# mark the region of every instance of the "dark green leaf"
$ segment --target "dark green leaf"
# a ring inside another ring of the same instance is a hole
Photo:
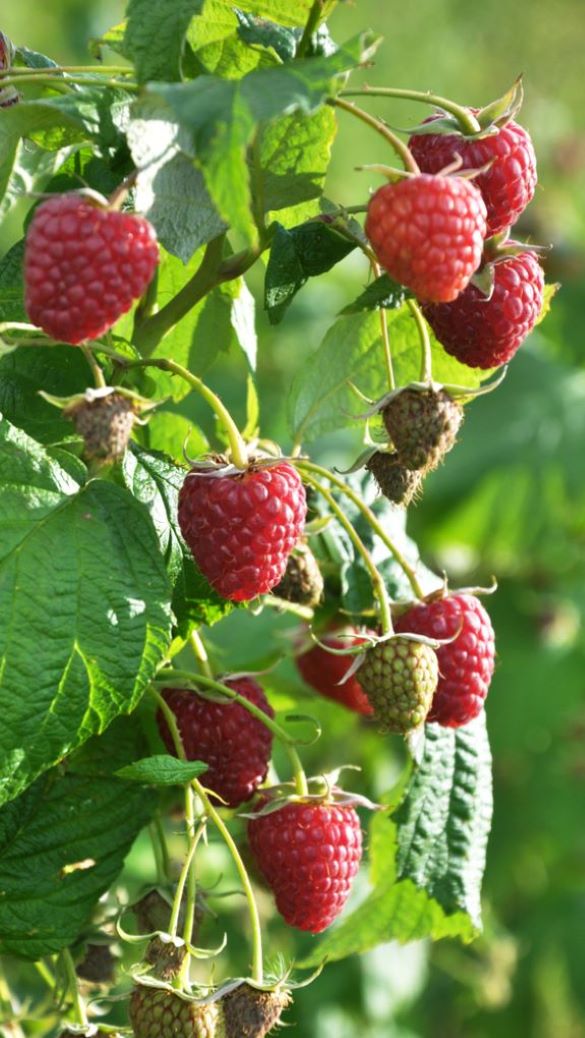
[[[247,235],[252,234],[250,211],[251,196],[246,159],[246,149],[258,126],[282,115],[300,111],[308,114],[316,110],[331,92],[336,90],[342,75],[365,59],[371,52],[376,41],[369,34],[354,39],[331,56],[303,60],[274,68],[253,71],[236,81],[205,75],[190,83],[178,85],[150,85],[148,96],[161,98],[190,137],[194,153],[202,167],[208,189],[221,217],[234,227]]]
[[[263,18],[259,18],[241,11],[237,11],[238,35],[248,46],[255,46],[259,45],[265,48],[272,48],[284,63],[294,58],[298,40],[298,34],[287,28],[278,25]]]
[[[208,765],[199,761],[184,761],[165,754],[161,754],[138,760],[131,764],[123,767],[116,772],[118,777],[132,782],[158,786],[186,785],[197,778],[207,770]]]
[[[400,307],[411,294],[407,289],[390,279],[387,274],[383,274],[374,281],[359,295],[355,301],[347,306],[340,312],[344,315],[354,314],[365,310],[376,310],[381,308],[392,309]]]
[[[337,122],[333,109],[324,106],[312,115],[297,113],[276,120],[260,133],[258,158],[259,169],[254,168],[252,174],[255,193],[261,199],[265,212],[281,210],[320,197],[329,165],[332,145],[337,129]]]
[[[93,734],[103,731],[116,716],[133,709],[168,647],[170,631],[169,583],[147,511],[123,489],[97,479],[81,486],[37,444],[3,419],[0,425],[0,481],[4,487],[0,507],[0,614],[6,619],[0,629],[0,711],[12,721],[0,729],[0,803],[15,797],[37,776]]]
[[[138,81],[142,83],[151,80],[179,80],[181,76],[181,61],[185,38],[192,17],[201,11],[203,0],[129,0],[123,52],[134,62]]]
[[[113,883],[136,836],[151,816],[157,802],[150,791],[120,780],[52,772],[38,780],[26,793],[0,810],[0,951],[32,959],[52,954],[71,944],[88,921],[99,898]]]
[[[396,859],[397,881],[409,879],[436,901],[448,916],[463,911],[476,929],[481,928],[481,911],[480,894],[492,813],[491,756],[485,722],[484,712],[476,720],[461,728],[451,729],[434,724],[426,725],[424,751],[420,765],[416,766],[405,797],[394,817],[398,835]]]
[[[270,253],[265,282],[265,308],[273,325],[280,322],[294,297],[310,276],[317,276],[329,270],[356,247],[355,243],[330,224],[317,219],[288,230],[277,224]]]

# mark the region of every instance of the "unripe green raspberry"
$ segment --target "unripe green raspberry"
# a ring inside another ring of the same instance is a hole
[[[382,494],[393,503],[407,507],[420,490],[422,483],[422,476],[420,472],[407,469],[401,463],[397,453],[392,454],[380,451],[376,451],[366,463],[366,467],[374,477]]]
[[[316,559],[308,545],[300,544],[289,557],[285,573],[281,581],[274,589],[273,593],[277,596],[291,602],[311,607],[315,607],[320,602],[323,595],[324,584],[322,575]]]
[[[382,411],[383,420],[390,438],[396,450],[401,464],[410,470],[422,470],[426,472],[436,468],[454,445],[463,417],[463,408],[444,390],[406,388],[393,397]]]
[[[135,1038],[225,1038],[221,1007],[218,1001],[205,1006],[186,1000],[167,990],[138,984],[132,992],[129,1009],[130,1018]]]
[[[359,670],[359,680],[374,710],[374,717],[384,730],[406,733],[423,723],[429,711],[438,682],[438,661],[434,649],[427,644],[399,636],[379,643],[367,650],[364,661]]]

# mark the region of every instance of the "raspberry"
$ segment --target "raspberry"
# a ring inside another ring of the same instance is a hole
[[[272,746],[272,734],[266,726],[239,703],[215,702],[205,699],[193,692],[179,689],[165,689],[163,696],[176,717],[187,759],[200,760],[209,765],[202,778],[204,785],[219,796],[231,807],[236,807],[250,798],[266,777]],[[226,680],[225,684],[259,708],[271,719],[275,715],[261,687],[250,677]],[[157,716],[160,733],[170,753],[175,753],[174,743],[163,716],[160,710]]]
[[[420,472],[407,469],[401,463],[397,453],[390,454],[385,452],[377,451],[370,458],[366,464],[366,468],[370,471],[375,478],[381,492],[388,500],[399,505],[408,506],[418,494],[422,485],[422,476]]]
[[[410,289],[422,302],[449,302],[455,299],[466,286],[480,264],[486,230],[486,209],[478,188],[470,181],[455,177],[423,174],[387,184],[375,193],[369,203],[365,230],[381,265],[393,278]]]
[[[436,654],[432,647],[423,643],[399,637],[375,645],[366,652],[364,661],[359,671],[360,679],[374,710],[374,716],[384,730],[406,733],[423,723],[428,713],[438,682],[438,663]]]
[[[494,263],[494,286],[491,298],[486,298],[475,285],[470,285],[456,301],[450,304],[424,306],[424,313],[436,336],[447,352],[469,367],[491,369],[509,361],[535,325],[543,306],[544,275],[541,267],[532,252],[524,252]]]
[[[140,898],[132,907],[140,933],[149,934],[158,931],[166,932],[169,925],[171,913],[171,901],[166,899],[157,889],[153,888]],[[198,888],[196,895],[195,913],[190,942],[193,946],[197,946],[200,928],[207,910],[205,897]],[[183,933],[185,918],[185,900],[183,897],[179,914],[179,932]]]
[[[136,985],[130,998],[129,1013],[135,1038],[213,1038],[223,1030],[216,1026],[221,1017],[221,1011],[218,1001],[205,1006],[189,1001],[170,991],[160,988]]]
[[[225,1038],[264,1038],[278,1023],[283,1011],[291,1001],[290,994],[284,989],[264,991],[253,988],[247,984],[242,984],[221,998],[225,1031]]]
[[[452,638],[457,635],[454,640],[438,648],[439,680],[427,721],[434,721],[446,727],[460,727],[479,715],[488,691],[494,667],[494,633],[489,616],[480,601],[470,593],[449,595],[430,602],[415,605],[400,617],[395,625],[396,631],[417,633],[440,640]]]
[[[30,319],[50,336],[61,342],[76,344],[100,337],[141,297],[153,276],[160,258],[154,230],[147,220],[136,214],[111,210],[81,193],[73,192],[52,197],[37,208],[27,233],[25,255],[25,303]]]
[[[428,471],[436,468],[454,445],[459,427],[463,419],[463,410],[445,390],[424,389],[418,390],[407,388],[395,395],[383,409],[383,420],[401,463],[406,469]]]
[[[315,646],[297,657],[295,662],[304,681],[322,695],[357,713],[367,716],[372,714],[372,708],[356,676],[352,676],[342,684],[339,684],[352,665],[353,656],[334,656],[319,645]],[[347,648],[362,644],[367,640],[356,633],[355,637],[342,639],[329,634],[323,639],[323,643],[335,649]]]
[[[305,803],[288,803],[274,812],[252,819],[248,823],[249,842],[260,869],[275,896],[277,909],[289,925],[313,933],[319,933],[328,927],[340,913],[349,895],[351,884],[358,870],[362,851],[362,842],[359,818],[353,806],[313,802]]]
[[[14,52],[14,48],[12,42],[4,33],[0,32],[0,71],[6,71],[11,68]],[[2,87],[0,82],[0,108],[9,107],[16,103],[20,100],[20,96],[13,86]]]
[[[510,121],[493,135],[478,139],[468,139],[456,134],[444,134],[414,135],[409,142],[409,147],[420,169],[427,174],[436,174],[449,165],[459,156],[463,161],[462,170],[479,169],[489,164],[488,168],[473,180],[483,196],[487,211],[487,238],[512,226],[533,198],[537,180],[536,159],[530,136],[524,128],[514,121]]]
[[[76,966],[76,972],[78,977],[93,984],[113,984],[115,971],[115,959],[110,948],[109,944],[88,943],[85,949],[84,957]]]
[[[324,584],[322,575],[314,555],[307,545],[299,545],[289,557],[285,573],[282,579],[274,590],[275,595],[288,601],[311,607],[317,606],[323,595]]]
[[[66,409],[63,414],[73,420],[76,430],[84,439],[84,454],[87,459],[98,460],[103,463],[110,463],[121,459],[127,447],[136,416],[135,406],[130,399],[119,393],[111,392],[105,395],[83,400]]]
[[[187,475],[179,496],[179,522],[183,536],[201,570],[220,595],[233,601],[245,601],[270,591],[284,575],[288,558],[303,531],[306,514],[305,491],[297,471],[288,463],[281,462],[256,468],[252,467],[236,476],[203,475],[200,470],[194,469]]]

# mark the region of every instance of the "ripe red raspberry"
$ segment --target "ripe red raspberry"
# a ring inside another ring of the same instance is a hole
[[[266,777],[272,746],[272,732],[239,703],[215,702],[203,698],[192,691],[177,689],[165,689],[163,696],[176,717],[187,759],[204,761],[209,767],[202,777],[205,787],[218,794],[230,807],[236,807],[250,798]],[[275,715],[261,687],[250,676],[226,681],[227,685],[263,711],[269,718]],[[161,711],[157,716],[160,733],[170,753],[175,754],[174,743]]]
[[[430,602],[415,605],[400,617],[394,626],[396,630],[403,633],[409,632],[440,640],[452,638],[460,630],[455,640],[436,649],[439,666],[439,680],[427,721],[454,728],[466,724],[479,714],[487,695],[494,667],[494,633],[489,616],[480,601],[471,593],[448,595]]]
[[[544,274],[538,261],[532,252],[525,252],[494,263],[495,281],[492,296],[488,299],[472,284],[453,303],[424,306],[424,313],[436,336],[447,352],[469,367],[488,369],[499,366],[509,361],[535,325],[543,306]]]
[[[160,258],[154,230],[146,219],[136,214],[111,210],[90,197],[76,192],[51,197],[37,208],[27,233],[25,255],[25,303],[30,319],[50,336],[59,341],[75,344],[100,337],[123,315],[144,292],[153,276]]]
[[[487,237],[492,236],[513,225],[533,198],[537,180],[536,159],[531,139],[527,131],[516,122],[510,121],[493,135],[478,139],[468,139],[456,134],[425,134],[411,136],[409,147],[421,171],[431,174],[438,173],[449,165],[459,156],[463,159],[462,170],[479,169],[489,164],[489,168],[475,178],[474,182],[481,192],[487,209]]]
[[[330,803],[300,803],[290,803],[271,813],[252,819],[248,822],[248,836],[251,848],[261,871],[274,893],[278,910],[289,925],[313,933],[319,933],[331,925],[343,908],[361,860],[362,842],[359,818],[353,806]]]
[[[235,601],[245,601],[270,591],[283,577],[289,556],[303,531],[306,514],[306,500],[304,488],[297,471],[288,463],[281,462],[256,468],[252,467],[235,476],[204,475],[201,470],[194,469],[187,475],[179,496],[179,523],[184,538],[201,570],[221,597]]]
[[[422,174],[385,185],[374,194],[369,204],[365,227],[366,233],[381,265],[396,280],[410,289],[422,302],[449,302],[455,299],[466,286],[480,264],[486,230],[486,208],[478,188],[470,181],[456,177]]]
[[[357,713],[367,716],[373,714],[373,709],[360,683],[355,675],[342,684],[338,684],[351,667],[354,657],[333,655],[320,646],[317,645],[296,657],[296,664],[304,681],[322,695]],[[367,640],[363,637],[343,638],[327,635],[322,640],[324,644],[336,649],[345,649],[362,644]]]

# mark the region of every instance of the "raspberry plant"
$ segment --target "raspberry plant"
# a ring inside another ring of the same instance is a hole
[[[535,192],[536,170],[530,138],[518,122],[522,85],[481,111],[428,93],[363,84],[379,40],[370,31],[340,44],[329,34],[337,0],[247,0],[235,7],[198,0],[129,0],[125,20],[92,44],[93,64],[69,69],[0,35],[0,130],[3,136],[2,214],[26,197],[29,210],[22,238],[0,261],[0,430],[1,516],[0,951],[9,967],[2,997],[9,1025],[23,1033],[218,1036],[267,1035],[314,968],[393,939],[458,937],[468,941],[481,931],[480,887],[491,815],[491,766],[483,706],[494,667],[494,634],[478,588],[459,592],[425,566],[405,532],[404,506],[424,490],[424,478],[454,446],[464,407],[501,382],[481,382],[514,353],[544,311],[543,275],[533,248],[509,239],[510,229]],[[321,276],[352,252],[362,259],[362,282],[289,389],[289,441],[277,445],[265,437],[255,382],[254,298],[244,276],[264,267],[264,308],[276,327],[308,279]],[[324,186],[339,119],[360,119],[372,129],[371,162],[348,179],[347,198],[328,199]],[[369,724],[406,768],[397,788],[373,802],[367,779],[342,767],[361,764],[361,733]],[[280,666],[250,675],[214,644],[214,631],[245,611],[258,657],[276,665],[285,653],[298,657],[298,677]],[[242,351],[248,369],[243,429],[206,378],[220,351]],[[314,692],[329,698],[352,731],[352,761],[338,760],[331,774],[311,715]],[[309,453],[320,434],[348,426],[362,438],[362,451],[345,477]],[[408,144],[371,109],[385,95],[419,102],[428,109]],[[130,890],[123,865],[132,846],[152,840],[152,870],[142,890]],[[362,828],[371,886],[337,923],[362,857]],[[30,991],[10,996],[11,956],[30,963]],[[216,864],[227,859],[247,907],[245,917]],[[104,974],[86,968],[92,947],[111,949]],[[307,945],[296,931],[322,932],[329,933]]]

